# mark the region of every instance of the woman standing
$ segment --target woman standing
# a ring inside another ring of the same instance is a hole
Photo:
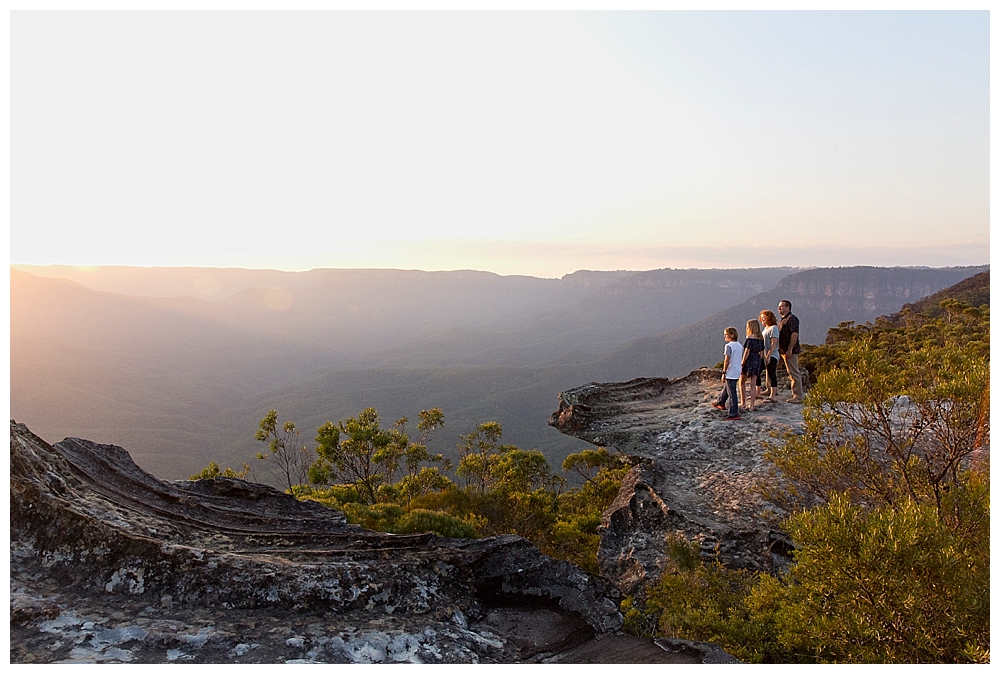
[[[767,396],[763,401],[771,402],[775,401],[777,385],[776,378],[778,359],[778,323],[777,318],[771,310],[762,310],[759,317],[760,321],[766,326],[762,332],[765,346],[764,359],[766,374]]]

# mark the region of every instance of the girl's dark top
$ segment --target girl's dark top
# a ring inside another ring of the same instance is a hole
[[[742,373],[746,376],[755,376],[759,375],[762,369],[763,361],[762,357],[764,350],[764,339],[747,338],[744,344],[744,348],[748,353],[747,357],[742,366]]]

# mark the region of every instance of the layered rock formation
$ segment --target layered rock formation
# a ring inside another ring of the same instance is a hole
[[[802,430],[801,406],[780,402],[759,404],[756,412],[743,412],[741,421],[723,422],[724,413],[711,407],[721,388],[721,370],[701,369],[679,379],[641,378],[624,383],[590,384],[561,393],[559,406],[549,423],[564,433],[641,460],[626,477],[615,503],[604,513],[598,559],[602,575],[615,581],[623,592],[631,594],[661,575],[666,564],[665,539],[676,532],[701,543],[702,558],[741,568],[769,570],[787,563],[788,542],[774,527],[782,512],[759,495],[754,486],[768,472],[763,460],[764,442],[774,432]]]
[[[518,662],[697,662],[727,659],[716,647],[680,642],[657,644],[616,633],[623,624],[614,587],[568,563],[549,559],[523,539],[513,536],[475,540],[442,539],[430,534],[402,536],[377,533],[346,524],[341,514],[263,486],[225,478],[192,482],[162,482],[139,469],[123,448],[71,438],[51,446],[11,421],[11,662],[113,661],[118,662]]]

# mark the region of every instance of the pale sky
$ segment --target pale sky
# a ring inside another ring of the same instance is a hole
[[[446,12],[15,12],[11,14],[11,264],[263,267],[296,270],[320,267],[473,269],[554,277],[580,269],[643,269],[679,267],[984,264],[989,262],[989,16],[987,12],[636,12],[624,13]]]

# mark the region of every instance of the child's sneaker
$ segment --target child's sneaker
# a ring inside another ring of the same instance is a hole
[[[734,421],[739,420],[742,418],[740,416],[730,417],[728,416],[723,419],[726,421]]]
[[[726,406],[722,405],[715,403],[717,404],[712,404],[712,407],[716,409],[722,410],[726,410],[728,409]]]

